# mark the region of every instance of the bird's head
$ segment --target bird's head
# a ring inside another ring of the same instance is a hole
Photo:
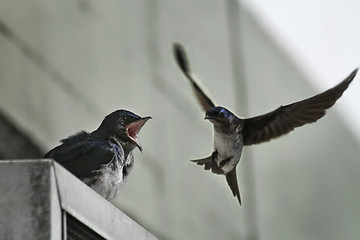
[[[117,110],[106,116],[105,118],[97,130],[95,131],[103,137],[110,138],[114,138],[119,141],[120,141],[124,148],[128,148],[127,150],[132,150],[137,146],[141,152],[142,148],[139,142],[139,137],[138,135],[141,129],[144,125],[152,117],[141,117],[129,111],[125,110]]]
[[[208,120],[213,123],[215,127],[221,127],[221,128],[225,127],[229,127],[237,123],[238,118],[233,113],[226,109],[227,108],[217,106],[212,108],[206,112],[205,119]]]

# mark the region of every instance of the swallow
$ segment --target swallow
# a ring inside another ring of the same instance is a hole
[[[128,176],[133,167],[134,161],[133,150],[137,148],[142,151],[138,135],[141,129],[144,125],[151,117],[141,117],[127,110],[117,110],[106,116],[98,128],[94,131],[90,133],[82,131],[65,139],[61,140],[62,143],[45,154],[44,158],[52,158],[106,199],[111,200],[118,195],[124,182]]]
[[[237,180],[236,167],[240,160],[243,147],[268,141],[286,134],[297,128],[306,124],[315,122],[324,116],[327,109],[331,107],[342,95],[356,75],[358,69],[356,69],[344,80],[334,87],[312,97],[286,105],[281,106],[271,112],[251,118],[240,118],[224,107],[215,105],[212,99],[207,96],[195,80],[195,76],[191,69],[189,61],[185,50],[182,45],[175,43],[173,46],[173,52],[177,64],[190,83],[197,100],[205,114],[205,119],[210,121],[213,125],[214,131],[214,150],[209,157],[191,161],[204,166],[204,170],[211,170],[214,174],[225,175],[228,184],[234,196],[237,197],[239,203],[241,206],[241,199]]]

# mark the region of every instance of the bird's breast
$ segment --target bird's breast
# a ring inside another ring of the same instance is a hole
[[[131,170],[132,169],[132,165],[125,164],[133,161],[133,155],[129,154],[126,160],[117,160],[110,163],[101,167],[97,172],[95,179],[88,180],[88,185],[100,195],[106,199],[111,200],[117,196],[120,192],[127,177],[127,175]],[[86,179],[84,181],[86,184]],[[123,173],[126,172],[127,174]]]

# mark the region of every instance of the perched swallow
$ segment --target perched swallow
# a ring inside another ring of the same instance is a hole
[[[111,200],[117,196],[122,186],[133,166],[134,160],[132,151],[137,147],[141,151],[143,151],[138,139],[138,135],[140,130],[143,126],[151,117],[146,117],[142,118],[131,112],[124,110],[117,110],[105,117],[98,129],[90,133],[83,131],[76,134],[65,139],[61,140],[62,144],[49,151],[43,158],[53,158],[63,166],[106,199]]]
[[[200,165],[204,165],[205,170],[211,170],[213,173],[225,175],[228,184],[234,196],[236,196],[241,206],[241,202],[236,173],[236,167],[241,157],[243,146],[261,143],[288,133],[296,128],[308,123],[313,123],[325,115],[326,109],[330,108],[342,95],[356,75],[358,69],[356,69],[343,81],[334,87],[322,93],[307,99],[283,106],[281,106],[273,111],[266,114],[250,118],[243,119],[238,117],[234,114],[224,107],[216,106],[213,102],[202,90],[196,82],[187,57],[185,50],[181,45],[176,43],[173,47],[175,59],[179,67],[190,82],[194,91],[196,97],[203,110],[206,112],[205,119],[209,120],[214,126],[214,150],[211,156],[205,158],[192,161]]]

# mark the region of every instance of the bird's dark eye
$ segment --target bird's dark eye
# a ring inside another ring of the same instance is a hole
[[[221,110],[220,113],[222,117],[226,118],[230,118],[231,117],[231,113],[225,110]]]
[[[226,111],[222,109],[221,112],[220,110],[218,114],[221,116],[227,116],[228,115]]]

